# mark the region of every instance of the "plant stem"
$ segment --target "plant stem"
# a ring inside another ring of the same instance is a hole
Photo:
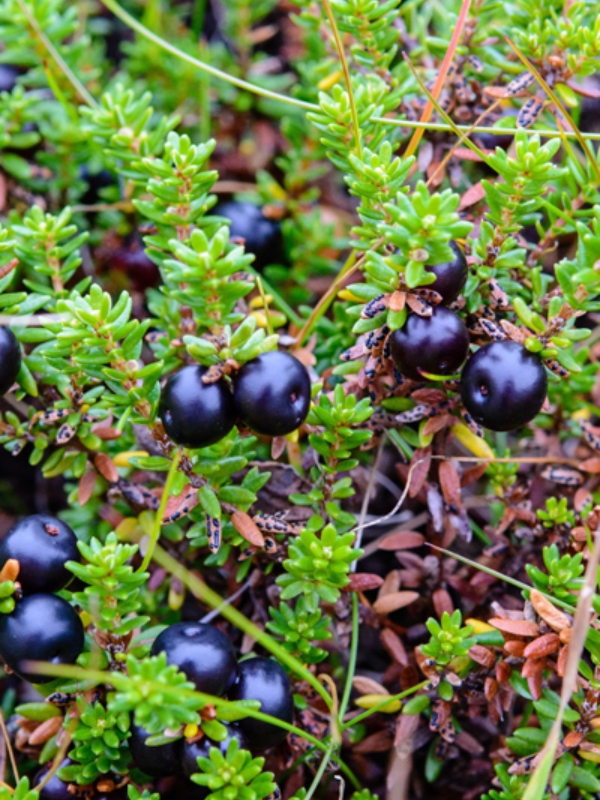
[[[426,689],[429,685],[429,681],[426,680],[401,693],[387,697],[381,702],[371,708],[356,716],[347,722],[342,724],[341,727],[342,732],[372,715],[382,708],[386,706],[391,702],[396,700],[400,700],[422,689]]]
[[[332,31],[345,82],[349,100],[355,143],[355,149],[358,157],[362,159],[362,148],[361,143],[360,128],[354,95],[347,60],[335,18],[329,0],[322,0],[332,29]]]
[[[272,91],[260,87],[230,75],[197,59],[181,50],[148,29],[123,9],[116,0],[102,0],[103,4],[127,25],[144,37],[168,52],[210,74],[241,89],[270,99],[277,100],[302,108],[310,110],[318,110],[317,105],[293,98],[284,96]]]
[[[331,743],[324,755],[313,780],[303,800],[310,800],[319,786],[322,778],[329,763],[334,747],[333,743]]]
[[[152,559],[155,547],[159,538],[163,519],[166,507],[173,485],[176,476],[183,452],[181,448],[178,448],[173,458],[165,483],[159,507],[156,513],[150,542],[145,556],[139,570],[140,572],[144,572]]]

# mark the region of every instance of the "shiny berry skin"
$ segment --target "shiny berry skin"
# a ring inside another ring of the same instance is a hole
[[[463,251],[454,240],[448,243],[454,253],[454,259],[448,262],[436,265],[426,266],[426,272],[434,274],[436,278],[435,282],[428,284],[426,288],[434,290],[441,295],[443,304],[447,305],[454,301],[459,295],[464,287],[468,276],[468,269],[466,259]]]
[[[206,736],[197,741],[184,741],[181,750],[181,765],[184,774],[188,777],[199,771],[197,760],[198,757],[210,758],[210,747],[216,747],[222,754],[226,753],[229,744],[233,738],[238,739],[239,749],[248,749],[248,744],[245,736],[239,727],[225,724],[228,730],[228,734],[226,739],[220,742],[214,741]]]
[[[228,695],[230,700],[258,700],[261,704],[260,711],[291,724],[293,720],[293,698],[289,679],[285,671],[276,661],[266,658],[252,658],[241,662],[238,666],[238,678]],[[287,737],[287,730],[268,723],[248,717],[237,723],[249,742],[248,748],[252,751],[262,751],[280,743]]]
[[[477,423],[491,430],[506,431],[518,429],[533,419],[540,411],[546,396],[547,388],[547,375],[541,359],[516,341],[499,341],[484,345],[469,358],[461,374],[461,395],[465,408]]]
[[[153,777],[161,777],[181,773],[181,751],[182,743],[181,739],[163,745],[153,746],[146,745],[146,740],[150,735],[145,729],[132,723],[130,730],[131,734],[128,743],[132,758],[136,766],[145,773]]]
[[[60,520],[46,514],[37,514],[22,519],[9,531],[0,543],[0,570],[8,559],[16,559],[20,565],[18,580],[24,594],[44,592],[54,592],[66,587],[74,575],[66,569],[65,565],[68,560],[79,562],[81,558],[77,545],[77,539],[70,527]]]
[[[390,337],[390,352],[393,360],[403,375],[413,380],[425,380],[422,372],[438,375],[451,375],[458,371],[468,354],[469,338],[466,327],[458,315],[442,306],[436,306],[430,317],[422,317],[411,313],[402,328],[393,332]]]
[[[267,265],[281,263],[285,260],[280,222],[265,217],[261,208],[251,203],[245,202],[230,201],[219,204],[211,212],[216,215],[225,217],[230,220],[230,238],[243,238],[245,242],[244,246],[246,252],[255,255],[255,260],[251,266],[261,271]]]
[[[162,391],[159,409],[159,414],[166,432],[175,443],[193,448],[206,447],[219,441],[230,432],[233,427],[235,419],[233,396],[223,378],[211,384],[204,384],[201,377],[207,372],[206,368],[198,365],[184,367],[169,378]]]
[[[150,654],[155,655],[164,651],[167,657],[167,662],[177,666],[195,686],[198,691],[213,695],[220,696],[226,693],[235,680],[237,672],[237,660],[231,643],[226,635],[214,626],[199,622],[179,622],[168,627],[155,639]]]
[[[56,595],[42,593],[29,596],[18,602],[13,613],[6,615],[0,615],[0,655],[8,667],[21,677],[33,683],[44,683],[55,680],[55,676],[29,673],[20,665],[26,661],[45,661],[55,664],[73,664],[82,651],[84,644],[84,628],[79,616],[69,603]]]
[[[5,326],[0,326],[0,396],[6,394],[15,381],[19,372],[21,365],[21,351],[17,339],[11,330]]]
[[[236,412],[245,425],[257,433],[269,436],[283,436],[297,429],[305,419],[309,411],[311,395],[311,384],[309,375],[303,364],[293,356],[284,352],[275,351],[262,354],[242,367],[234,381],[234,400]]]

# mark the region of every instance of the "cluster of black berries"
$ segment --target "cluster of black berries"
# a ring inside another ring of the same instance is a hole
[[[260,711],[288,723],[293,720],[293,700],[289,678],[280,665],[273,659],[254,657],[238,663],[231,643],[225,634],[213,626],[199,622],[180,622],[167,627],[154,641],[151,654],[165,653],[169,664],[176,665],[194,685],[196,690],[219,697],[226,696],[231,700],[256,700],[260,702]],[[143,728],[132,725],[129,745],[133,760],[137,767],[152,777],[179,775],[189,777],[198,770],[197,757],[209,757],[210,747],[218,747],[224,754],[232,738],[238,739],[239,747],[255,752],[261,752],[283,742],[288,732],[275,725],[248,717],[227,725],[228,736],[223,742],[216,742],[204,735],[157,746],[146,745],[148,734]]]
[[[225,377],[206,384],[204,380],[208,369],[199,365],[186,366],[170,377],[162,391],[159,412],[166,432],[175,443],[193,448],[206,447],[222,439],[233,427],[237,419],[256,433],[268,436],[283,436],[297,429],[307,416],[310,405],[311,385],[307,370],[298,359],[287,353],[275,351],[265,353],[246,363],[232,379],[233,392]]]
[[[0,615],[0,654],[6,666],[20,677],[34,683],[45,683],[55,678],[29,672],[26,662],[41,661],[57,664],[73,664],[84,648],[84,627],[78,614],[68,602],[53,593],[65,588],[74,576],[65,567],[67,561],[80,561],[76,536],[69,526],[60,520],[45,514],[37,514],[23,519],[14,526],[0,543],[0,565],[5,579],[8,570],[16,581],[18,600],[12,613]],[[11,564],[16,568],[10,571]]]
[[[516,429],[533,419],[540,410],[546,397],[547,383],[546,371],[540,358],[515,341],[507,340],[494,342],[481,347],[467,360],[460,377],[460,391],[463,404],[475,422],[491,430],[504,431]],[[411,380],[421,380],[431,374],[439,376],[451,375],[457,372],[466,360],[469,350],[469,336],[466,326],[457,314],[445,306],[456,299],[464,287],[467,277],[467,266],[464,254],[455,242],[450,242],[456,257],[451,262],[426,268],[437,277],[428,287],[442,296],[442,304],[434,307],[429,317],[410,314],[403,328],[393,332],[390,338],[390,354],[401,373]]]
[[[21,351],[18,342],[16,338],[10,329],[4,326],[0,326],[0,396],[6,394],[15,381],[20,370],[21,364]]]

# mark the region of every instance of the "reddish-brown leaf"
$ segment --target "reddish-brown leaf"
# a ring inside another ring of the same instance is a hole
[[[419,593],[414,591],[401,591],[385,595],[374,602],[373,607],[374,611],[378,614],[384,615],[404,607],[416,601],[419,597]]]
[[[382,539],[378,545],[379,549],[388,551],[392,551],[416,548],[423,546],[425,538],[422,534],[412,531],[399,531],[390,534]]]
[[[426,480],[431,463],[431,448],[417,448],[414,452],[412,462],[415,466],[411,474],[411,480],[409,492],[409,496],[412,498],[416,497],[422,488]]]
[[[84,506],[88,501],[92,495],[96,480],[97,474],[94,469],[90,469],[83,474],[79,482],[78,489],[78,501],[80,506]]]
[[[48,719],[39,724],[34,731],[30,734],[28,743],[32,746],[41,745],[45,743],[61,729],[64,720],[62,716],[56,716]]]
[[[539,628],[537,624],[526,620],[516,620],[496,618],[489,619],[488,623],[502,632],[517,636],[530,637],[539,636]]]
[[[260,530],[248,514],[237,509],[231,516],[231,522],[239,533],[251,544],[257,547],[263,548],[265,543],[264,537]]]
[[[97,453],[94,459],[94,463],[98,471],[105,479],[111,483],[115,483],[119,480],[119,476],[117,468],[111,458],[107,455],[103,453]]]
[[[380,639],[384,647],[392,659],[399,664],[406,666],[409,664],[409,659],[401,639],[395,632],[388,628],[384,628],[380,634]]]
[[[187,484],[179,495],[169,497],[166,506],[162,522],[164,524],[175,521],[188,514],[199,503],[198,494],[198,490],[191,486],[191,484]]]
[[[538,673],[542,673],[546,663],[546,658],[527,658],[522,667],[522,676],[527,679],[535,677]]]
[[[350,582],[341,590],[348,592],[363,591],[367,591],[379,588],[383,583],[383,578],[379,575],[367,573],[354,573],[350,575]]]
[[[438,588],[433,592],[432,599],[436,615],[440,618],[444,612],[446,612],[451,615],[454,610],[454,605],[450,596],[447,590],[443,588]]]
[[[286,446],[287,441],[285,437],[281,436],[273,437],[271,444],[271,458],[275,460],[279,459],[281,455],[285,452]]]
[[[513,640],[505,642],[503,649],[506,654],[507,654],[517,658],[520,658],[524,656],[525,647],[525,643],[521,640]]]
[[[581,470],[591,473],[596,474],[600,473],[600,458],[595,457],[591,457],[581,462],[580,466]]]
[[[462,196],[459,207],[462,209],[466,208],[475,204],[485,197],[485,190],[481,184],[482,183],[477,183],[469,188]]]
[[[455,507],[460,507],[460,482],[457,470],[454,464],[449,461],[442,461],[439,466],[439,476],[440,484],[445,501],[447,505]]]
[[[524,652],[524,656],[527,658],[542,658],[556,652],[560,646],[560,637],[555,633],[549,633],[539,637],[525,647]]]
[[[389,695],[389,691],[384,686],[373,679],[366,676],[356,675],[352,682],[353,687],[362,695]]]
[[[534,700],[540,700],[542,696],[543,682],[543,675],[541,671],[531,677],[527,678],[527,682],[529,690]]]
[[[490,669],[494,666],[496,659],[494,652],[488,648],[482,645],[473,645],[469,650],[469,657],[477,663]]]
[[[533,588],[530,593],[530,600],[536,612],[554,631],[559,632],[571,627],[570,619],[561,611],[554,606],[542,593]]]
[[[104,441],[108,441],[117,439],[121,437],[122,433],[120,429],[109,426],[102,424],[103,425],[92,426],[92,430],[94,434]]]
[[[439,389],[429,388],[424,388],[413,391],[410,397],[418,403],[424,403],[433,405],[446,400],[446,394]]]
[[[392,738],[387,730],[381,730],[367,737],[353,747],[353,753],[365,753],[386,752],[390,750],[392,743]]]
[[[433,435],[447,427],[456,423],[456,418],[449,414],[442,414],[429,418],[423,427],[423,435],[428,436]]]

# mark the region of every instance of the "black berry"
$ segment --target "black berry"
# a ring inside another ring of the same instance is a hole
[[[40,674],[27,672],[23,662],[30,661],[45,661],[54,664],[73,664],[84,648],[84,629],[80,618],[68,602],[55,595],[39,593],[29,596],[18,602],[14,611],[10,614],[0,616],[0,655],[8,667],[21,677],[33,683],[44,683],[55,679],[55,676],[45,676]]]
[[[166,432],[175,443],[194,448],[206,447],[219,441],[232,429],[235,419],[233,396],[224,380],[220,379],[210,384],[203,383],[202,377],[208,370],[198,365],[185,367],[170,377],[162,391],[159,412]]]
[[[281,666],[275,660],[263,658],[252,658],[241,662],[238,666],[238,679],[228,694],[230,700],[258,700],[261,704],[260,711],[291,724],[293,720],[293,698],[289,678]],[[277,745],[287,737],[287,730],[268,723],[248,717],[238,723],[240,728],[247,738],[250,750],[261,751]]]
[[[199,622],[179,622],[168,627],[156,638],[152,646],[151,655],[165,651],[168,664],[175,664],[195,686],[198,691],[217,696],[225,694],[235,680],[237,672],[237,661],[231,643],[225,634],[213,626]]]
[[[173,742],[155,746],[147,745],[146,741],[150,734],[141,727],[132,724],[130,729],[131,735],[128,742],[132,758],[136,766],[145,773],[153,777],[161,777],[181,773],[181,755],[182,739]]]
[[[216,742],[206,736],[197,741],[184,741],[181,752],[181,766],[185,775],[189,778],[193,774],[199,771],[197,760],[198,757],[210,758],[210,747],[217,747],[222,754],[225,754],[230,743],[233,738],[238,739],[239,749],[247,749],[248,747],[246,738],[239,727],[232,725],[227,725],[228,734],[226,739],[220,742]]]
[[[298,428],[306,418],[310,406],[311,390],[310,378],[304,365],[290,354],[277,351],[262,354],[242,367],[234,381],[234,392],[235,410],[245,425],[257,433],[269,436],[280,436],[290,433]]]
[[[245,202],[230,201],[219,204],[215,207],[212,213],[225,217],[230,220],[230,237],[245,239],[245,251],[255,255],[254,267],[259,270],[270,264],[282,263],[284,259],[283,239],[280,222],[265,217],[261,208],[251,203]]]
[[[467,362],[461,374],[461,396],[465,407],[476,422],[491,430],[502,431],[517,429],[533,419],[542,407],[547,391],[547,378],[545,369],[540,358],[515,341],[501,341],[483,345]]]
[[[426,266],[426,271],[435,275],[436,279],[434,283],[429,284],[426,288],[434,290],[441,295],[443,304],[447,305],[456,299],[464,287],[467,279],[468,271],[466,259],[463,251],[454,240],[448,243],[454,253],[454,257],[451,261],[436,265]]]
[[[409,316],[403,328],[392,333],[390,339],[390,350],[392,358],[403,375],[413,380],[424,380],[423,372],[438,375],[451,375],[459,369],[468,354],[469,340],[467,328],[458,315],[442,306],[436,306],[430,317],[423,317],[413,314]]]
[[[21,351],[17,340],[11,330],[5,326],[0,326],[0,396],[6,394],[16,379],[21,366]]]
[[[20,565],[18,580],[24,593],[54,592],[64,588],[74,576],[64,567],[67,561],[80,561],[80,554],[77,547],[77,539],[70,527],[60,520],[45,514],[37,514],[22,519],[11,529],[0,543],[0,570],[8,559],[16,559]]]

